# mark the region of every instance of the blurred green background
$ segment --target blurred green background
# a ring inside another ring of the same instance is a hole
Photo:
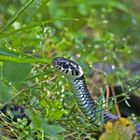
[[[0,80],[0,101],[1,105],[11,102],[23,106],[27,109],[27,113],[33,121],[33,126],[28,126],[24,125],[20,122],[16,122],[20,124],[15,126],[20,127],[21,131],[10,126],[17,135],[17,138],[24,139],[34,139],[34,132],[36,132],[37,139],[45,139],[49,138],[54,139],[63,139],[67,138],[74,139],[83,139],[87,138],[93,140],[96,135],[98,135],[99,130],[94,128],[86,119],[77,107],[69,82],[66,78],[59,76],[55,73],[50,65],[53,58],[57,56],[62,56],[68,58],[75,59],[83,68],[87,77],[87,81],[90,82],[90,78],[88,76],[94,63],[99,63],[112,64],[118,66],[120,69],[108,78],[108,82],[117,83],[122,83],[121,79],[128,80],[134,80],[139,79],[138,74],[131,76],[129,72],[123,67],[125,63],[139,62],[140,56],[140,1],[138,0],[67,0],[1,0],[0,3]],[[1,131],[1,137],[11,137],[9,136],[4,136]]]

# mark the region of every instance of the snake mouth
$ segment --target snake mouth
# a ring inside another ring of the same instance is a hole
[[[66,58],[59,57],[57,57],[53,59],[53,66],[58,70],[63,73],[72,77],[75,78],[81,77],[83,74],[82,68],[76,63],[74,61],[65,59]]]

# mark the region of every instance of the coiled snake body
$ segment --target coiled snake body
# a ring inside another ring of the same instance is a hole
[[[72,84],[75,90],[75,95],[78,105],[83,113],[95,124],[103,124],[110,120],[111,121],[116,121],[118,118],[118,116],[112,114],[106,111],[103,111],[103,116],[104,120],[103,122],[97,119],[96,115],[97,109],[96,104],[92,98],[91,97],[88,91],[85,80],[83,71],[81,67],[78,64],[71,60],[67,60],[67,59],[60,57],[58,57],[53,59],[53,64],[56,69],[64,74],[68,75],[70,78],[72,82]],[[136,131],[139,138],[140,136],[140,123],[137,123],[136,126]]]

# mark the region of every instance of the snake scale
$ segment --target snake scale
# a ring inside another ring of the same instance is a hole
[[[97,110],[97,106],[95,102],[91,97],[87,88],[86,81],[85,83],[84,73],[82,69],[78,64],[71,60],[66,59],[61,57],[58,57],[53,59],[53,64],[54,68],[61,72],[63,74],[68,75],[66,76],[70,77],[72,85],[75,90],[75,95],[77,102],[78,105],[81,110],[93,123],[94,124],[98,125],[102,125],[109,121],[116,121],[119,117],[110,113],[106,111],[103,111],[103,115],[104,121],[102,121],[98,120],[96,116]],[[139,138],[140,138],[140,123],[138,122],[135,127],[136,127],[136,131]]]

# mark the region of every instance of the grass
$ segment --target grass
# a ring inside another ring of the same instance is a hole
[[[92,1],[79,0],[79,1],[74,0],[65,1],[63,0],[59,2],[55,0],[39,0],[41,1],[33,0],[29,1],[25,0],[13,1],[6,1],[2,0],[0,7],[0,89],[0,105],[2,106],[6,103],[12,102],[25,108],[27,114],[32,121],[32,125],[27,125],[26,119],[21,121],[9,123],[5,120],[6,115],[2,117],[0,134],[3,139],[8,139],[8,137],[16,137],[16,139],[22,139],[33,140],[35,135],[37,139],[41,140],[46,139],[55,139],[62,140],[66,138],[77,139],[88,139],[92,140],[96,139],[101,131],[100,129],[93,126],[85,117],[81,112],[76,104],[74,95],[68,80],[54,71],[51,66],[51,62],[54,57],[61,56],[68,58],[74,59],[83,67],[88,84],[91,80],[89,76],[93,64],[100,63],[116,65],[119,69],[107,77],[107,84],[122,84],[126,81],[131,81],[133,82],[140,79],[139,74],[130,74],[124,67],[125,63],[139,62],[139,58],[140,29],[139,13],[135,3],[129,0],[121,1],[112,0],[103,2],[98,0]],[[5,135],[2,131],[8,132]]]

